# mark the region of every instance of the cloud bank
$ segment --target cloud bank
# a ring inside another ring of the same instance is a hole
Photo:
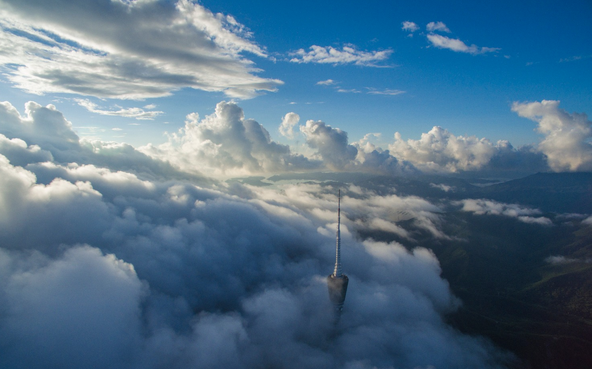
[[[263,91],[275,91],[282,81],[259,77],[252,61],[243,57],[242,53],[246,52],[266,58],[266,51],[251,40],[252,34],[231,16],[213,13],[199,4],[188,0],[170,1],[105,1],[83,0],[68,4],[55,0],[31,3],[13,0],[1,0],[3,10],[0,14],[0,31],[2,35],[0,43],[0,64],[4,66],[9,80],[18,88],[34,94],[55,93],[67,93],[107,98],[140,99],[170,95],[172,91],[185,88],[222,92],[231,97],[250,98]]]
[[[242,108],[233,102],[220,102],[214,113],[201,119],[197,113],[188,114],[184,129],[170,135],[167,143],[156,146],[149,145],[136,149],[130,145],[80,139],[72,129],[72,125],[52,104],[45,107],[33,102],[27,103],[23,117],[9,102],[0,103],[0,117],[5,120],[0,133],[5,136],[0,140],[1,153],[20,164],[45,158],[64,164],[71,162],[111,167],[135,173],[158,175],[166,172],[175,178],[191,176],[228,176],[328,170],[387,174],[479,172],[498,173],[531,173],[539,171],[586,171],[592,168],[592,146],[589,142],[591,123],[585,114],[569,114],[558,108],[558,102],[543,101],[542,103],[515,103],[512,108],[520,115],[539,122],[538,130],[546,136],[539,145],[515,148],[509,142],[501,140],[494,144],[486,138],[457,136],[438,125],[418,139],[404,140],[398,132],[386,151],[365,139],[350,143],[347,132],[320,121],[309,120],[301,125],[299,115],[293,112],[285,115],[278,129],[284,137],[293,138],[298,132],[304,136],[307,148],[306,155],[293,151],[291,147],[274,141],[265,127],[253,119],[246,119]],[[126,152],[127,156],[115,159],[115,155]]]
[[[344,190],[344,265],[351,279],[346,309],[338,326],[334,325],[325,279],[333,264],[336,206],[335,187],[303,184],[270,189],[166,177],[169,168],[152,159],[136,155],[126,160],[152,160],[156,173],[126,171],[112,165],[128,156],[125,151],[110,151],[116,160],[98,165],[101,154],[95,154],[95,164],[88,164],[85,151],[59,112],[30,103],[26,117],[15,116],[7,104],[0,118],[1,132],[24,137],[2,138],[2,148],[11,148],[15,161],[0,154],[0,329],[0,366],[6,368],[89,367],[137,368],[179,367],[232,368],[274,367],[297,368],[338,367],[470,367],[499,368],[509,357],[482,339],[463,335],[446,325],[443,315],[455,310],[459,303],[441,277],[438,261],[430,251],[419,246],[409,251],[400,244],[357,240],[358,230],[390,227],[404,235],[413,227],[427,227],[426,218],[437,231],[438,207],[416,197],[383,196],[355,187]],[[237,130],[239,139],[256,133],[257,125],[245,121],[236,105],[225,103],[191,135],[205,135],[214,141],[225,130]],[[323,132],[338,141],[347,156],[348,146],[343,134],[321,125]],[[405,227],[397,223],[403,218],[384,217],[394,208],[415,220]],[[44,123],[46,140],[38,138],[35,128]],[[55,159],[68,153],[67,161]]]
[[[495,144],[485,138],[478,138],[474,136],[457,136],[439,126],[435,126],[428,132],[422,134],[419,140],[408,139],[406,142],[399,133],[395,133],[395,141],[388,146],[391,155],[411,163],[416,167],[425,172],[451,172],[489,170],[500,171],[518,171],[523,170],[532,172],[546,169],[545,158],[535,150],[528,146],[516,149],[508,141],[499,141]]]

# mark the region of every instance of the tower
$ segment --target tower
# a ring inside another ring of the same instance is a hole
[[[337,314],[341,313],[345,299],[349,280],[347,276],[342,272],[341,259],[341,250],[340,227],[340,191],[339,189],[338,202],[338,222],[336,236],[336,259],[333,273],[327,277],[328,291],[330,300],[335,307]]]

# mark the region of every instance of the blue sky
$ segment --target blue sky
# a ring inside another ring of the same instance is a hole
[[[249,43],[230,58],[252,61],[250,75],[278,82],[276,91],[254,90],[259,96],[231,96],[223,91],[205,91],[195,86],[179,84],[169,90],[171,96],[157,97],[142,95],[124,99],[101,92],[73,93],[42,87],[33,93],[9,78],[18,65],[26,65],[29,59],[4,51],[0,100],[9,101],[22,112],[25,101],[34,100],[43,105],[52,103],[71,121],[80,136],[131,143],[136,146],[166,142],[165,131],[174,132],[183,127],[186,114],[197,112],[202,118],[213,113],[217,102],[234,99],[243,109],[246,117],[255,119],[267,129],[275,141],[296,146],[305,139],[299,134],[291,141],[280,135],[277,128],[286,112],[296,112],[302,125],[306,120],[319,120],[348,132],[350,142],[360,140],[366,133],[382,133],[375,142],[386,149],[396,131],[405,139],[417,139],[437,124],[456,135],[473,135],[493,141],[504,139],[517,146],[539,142],[541,136],[534,131],[536,124],[517,115],[511,108],[513,102],[559,100],[561,108],[568,112],[590,113],[592,109],[592,75],[590,71],[592,64],[592,3],[585,1],[460,2],[304,1],[290,3],[270,1],[226,1],[206,0],[199,3],[207,10],[233,17],[242,30],[234,32]],[[7,22],[17,13],[25,25],[36,26],[47,34],[56,33],[69,45],[84,44],[93,28],[81,31],[81,23],[73,22],[60,29],[60,17],[33,10],[61,6],[50,3],[5,1],[3,30],[18,35],[18,27]],[[373,60],[364,62],[291,62],[299,49],[308,54],[313,46],[340,51],[349,46],[359,58],[364,55]],[[148,121],[119,116],[114,111],[136,108],[161,112]],[[61,9],[64,14],[84,19],[85,0],[81,6]],[[107,24],[116,25],[118,20],[108,20],[112,13],[95,11]],[[151,18],[155,30],[166,25],[167,19]],[[81,98],[94,105],[94,113],[83,107]],[[403,22],[413,22],[413,26],[403,29]],[[438,40],[448,42],[449,46],[434,43]],[[139,1],[130,7],[142,7]]]

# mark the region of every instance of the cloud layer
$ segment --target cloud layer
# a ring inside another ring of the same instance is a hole
[[[346,309],[338,326],[334,325],[324,277],[332,270],[336,213],[336,187],[324,185],[290,184],[274,189],[166,176],[171,168],[154,159],[120,150],[108,151],[114,161],[107,161],[99,151],[109,144],[95,144],[89,154],[58,110],[29,103],[26,117],[18,116],[6,102],[0,120],[2,151],[0,157],[0,315],[0,366],[5,368],[88,367],[138,368],[178,367],[233,368],[272,367],[299,368],[336,367],[363,368],[381,367],[500,368],[508,357],[483,339],[463,335],[446,325],[443,315],[456,309],[459,303],[441,276],[437,258],[426,248],[407,249],[400,244],[358,240],[357,231],[388,228],[409,239],[413,228],[440,231],[438,207],[420,198],[377,194],[370,190],[355,187],[343,188],[343,264],[351,280]],[[237,142],[257,131],[257,125],[246,121],[235,104],[220,104],[217,113],[200,123],[190,135],[205,135],[213,141],[227,130],[239,132]],[[318,126],[350,156],[346,137],[326,126]],[[137,162],[154,172],[122,170],[120,161]],[[37,125],[46,127],[42,140],[36,132]],[[388,217],[394,208],[401,217]],[[10,161],[3,153],[13,153]]]
[[[208,91],[220,91],[231,97],[242,98],[253,97],[261,91],[274,91],[282,81],[258,77],[252,62],[240,55],[245,52],[266,58],[265,50],[252,41],[250,32],[230,15],[214,14],[199,4],[186,0],[174,3],[166,1],[103,1],[83,0],[68,4],[55,0],[35,3],[9,0],[2,0],[3,10],[0,14],[0,22],[2,35],[0,45],[0,63],[7,68],[8,79],[17,87],[31,93],[69,93],[110,98],[139,99],[169,95],[172,91],[187,87]]]

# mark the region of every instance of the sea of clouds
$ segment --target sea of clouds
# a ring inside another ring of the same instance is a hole
[[[451,292],[434,254],[426,248],[361,239],[358,235],[363,230],[387,231],[411,241],[414,235],[409,229],[421,229],[437,237],[449,237],[441,230],[441,206],[417,197],[382,193],[351,185],[342,187],[343,267],[351,280],[344,312],[339,323],[335,325],[324,279],[332,271],[336,224],[336,185],[308,183],[258,187],[220,181],[200,173],[214,167],[273,169],[301,161],[298,167],[361,168],[343,132],[316,121],[300,128],[319,151],[317,159],[291,154],[289,148],[273,143],[258,122],[244,120],[241,109],[234,103],[220,103],[215,113],[200,122],[191,119],[180,135],[162,146],[136,149],[128,145],[82,140],[73,132],[71,123],[54,107],[28,102],[23,116],[9,103],[0,103],[0,366],[4,368],[62,368],[66,367],[159,368],[168,367],[231,368],[431,368],[502,367],[513,356],[496,348],[484,338],[464,335],[446,324],[444,317],[462,304]],[[334,139],[330,144],[344,152],[340,158],[326,156],[320,136]],[[186,143],[209,141],[219,150],[209,156],[206,147]],[[503,214],[531,216],[537,213],[504,208]],[[272,159],[261,152],[278,152]],[[478,203],[480,211],[493,205]],[[477,205],[463,204],[468,212]]]

